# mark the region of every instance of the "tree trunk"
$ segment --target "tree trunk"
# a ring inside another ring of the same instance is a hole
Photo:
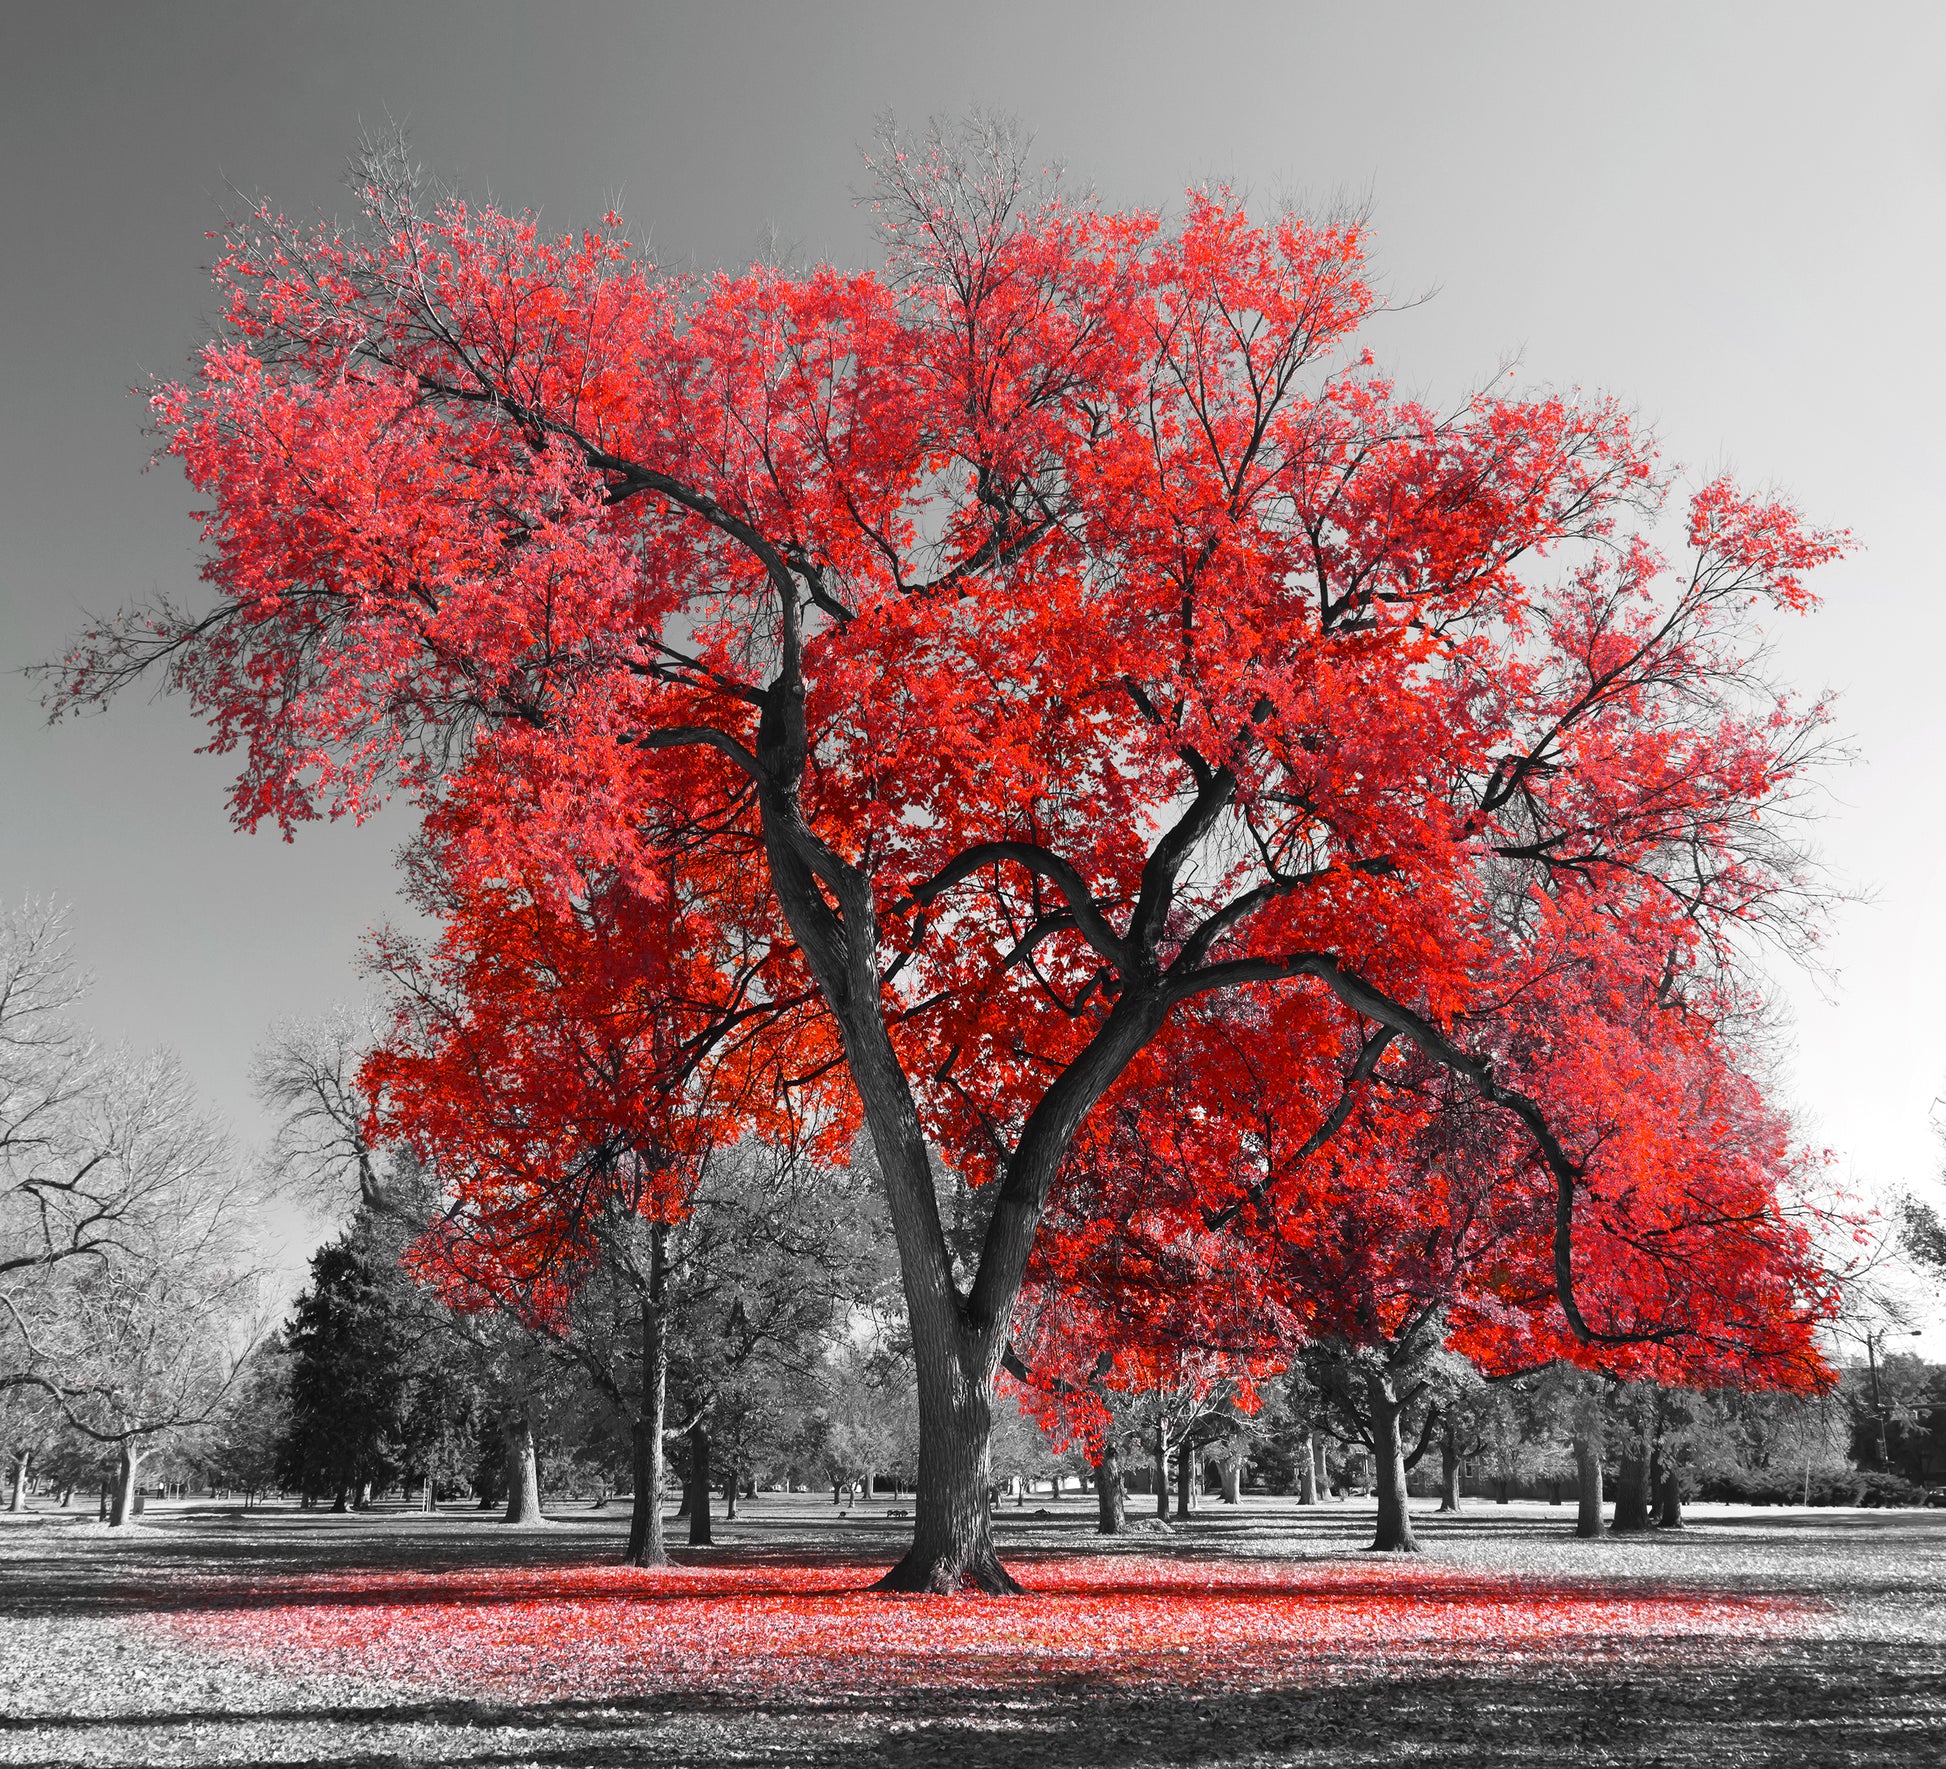
[[[1314,1433],[1312,1437],[1312,1452],[1314,1460],[1314,1477],[1320,1499],[1329,1496],[1330,1489],[1327,1453],[1323,1436]]]
[[[1578,1538],[1599,1539],[1606,1533],[1602,1514],[1603,1498],[1603,1482],[1600,1441],[1593,1436],[1577,1434],[1573,1447],[1577,1470],[1578,1512],[1575,1533]]]
[[[1400,1420],[1404,1404],[1400,1398],[1396,1379],[1390,1371],[1370,1371],[1367,1375],[1367,1399],[1370,1412],[1374,1452],[1374,1483],[1377,1496],[1377,1522],[1373,1550],[1386,1552],[1415,1553],[1421,1551],[1412,1528],[1407,1498],[1405,1456],[1400,1433]]]
[[[1105,1535],[1120,1535],[1125,1529],[1125,1498],[1118,1444],[1111,1435],[1104,1439],[1101,1458],[1096,1467],[1095,1481],[1098,1503],[1098,1533]]]
[[[699,1420],[689,1428],[689,1444],[692,1502],[689,1520],[688,1543],[692,1546],[712,1545],[710,1504],[711,1486],[711,1445],[706,1426]]]
[[[125,1526],[133,1516],[136,1482],[141,1456],[125,1442],[120,1449],[108,1520],[111,1527]]]
[[[1222,1469],[1222,1481],[1221,1498],[1223,1503],[1235,1505],[1240,1503],[1243,1462],[1240,1460],[1224,1465]]]
[[[1461,1458],[1459,1452],[1457,1423],[1449,1408],[1441,1439],[1441,1496],[1438,1508],[1439,1513],[1457,1514],[1461,1512]]]
[[[542,1520],[538,1483],[537,1457],[530,1419],[524,1409],[510,1417],[503,1429],[508,1497],[503,1521],[510,1524],[532,1524]]]
[[[725,1482],[725,1521],[736,1519],[740,1482],[739,1459],[737,1452],[733,1450],[730,1469]]]
[[[1679,1473],[1673,1462],[1667,1462],[1663,1468],[1658,1495],[1659,1503],[1656,1523],[1659,1530],[1679,1530],[1685,1527],[1682,1515]]]
[[[1646,1532],[1650,1526],[1650,1459],[1638,1450],[1632,1450],[1620,1459],[1611,1530],[1615,1533],[1629,1534]]]
[[[1314,1438],[1312,1430],[1307,1426],[1299,1440],[1298,1473],[1298,1503],[1308,1506],[1316,1504],[1319,1496],[1314,1454]]]
[[[914,1335],[919,1411],[919,1458],[913,1543],[905,1555],[876,1586],[886,1592],[950,1594],[970,1588],[992,1594],[1016,1594],[1021,1588],[1000,1563],[992,1539],[990,1449],[994,1364],[955,1347],[939,1345],[931,1335]]]
[[[1166,1521],[1169,1514],[1169,1467],[1166,1426],[1158,1421],[1155,1428],[1152,1443],[1153,1480],[1156,1497],[1156,1516]]]
[[[1198,1457],[1187,1442],[1177,1448],[1176,1513],[1178,1521],[1186,1521],[1192,1514]]]
[[[643,1343],[641,1408],[632,1428],[633,1489],[630,1532],[624,1558],[626,1564],[645,1568],[667,1565],[661,1505],[664,1466],[663,1439],[668,1356],[664,1312],[667,1229],[656,1223],[651,1230],[651,1267],[647,1294],[643,1297],[640,1325]]]
[[[10,1511],[18,1513],[26,1509],[25,1501],[32,1456],[31,1449],[23,1448],[16,1453],[14,1464],[12,1490],[9,1507]]]

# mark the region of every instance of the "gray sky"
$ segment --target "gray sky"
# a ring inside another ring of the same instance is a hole
[[[135,383],[175,373],[206,334],[208,228],[234,185],[297,213],[342,205],[336,177],[361,122],[405,121],[430,168],[566,227],[619,199],[663,257],[741,261],[772,223],[807,256],[869,262],[857,153],[881,109],[914,124],[976,104],[1013,111],[1112,202],[1168,207],[1189,182],[1217,175],[1261,194],[1369,195],[1390,287],[1436,300],[1376,324],[1370,343],[1405,382],[1450,398],[1517,352],[1530,381],[1608,389],[1638,404],[1674,458],[1789,489],[1817,520],[1852,527],[1863,551],[1821,579],[1825,609],[1780,639],[1781,668],[1804,688],[1834,687],[1863,761],[1838,781],[1823,844],[1843,876],[1877,895],[1841,916],[1826,990],[1785,975],[1798,1023],[1794,1094],[1813,1132],[1863,1184],[1923,1180],[1940,1162],[1928,1112],[1946,1083],[1946,932],[1939,921],[1946,579],[1938,528],[1946,509],[1946,350],[1939,325],[1946,250],[1946,11],[1935,4],[1568,7],[1057,4],[901,5],[52,5],[0,3],[0,320],[0,660],[10,667],[55,653],[82,613],[164,590],[193,594],[192,494],[171,469],[148,473]],[[252,1138],[263,1133],[243,1081],[249,1051],[271,1021],[351,994],[359,935],[396,912],[391,859],[405,820],[307,831],[293,847],[226,826],[227,769],[180,704],[127,701],[102,718],[46,729],[31,685],[0,676],[0,891],[71,899],[104,1033],[178,1047],[202,1087]]]

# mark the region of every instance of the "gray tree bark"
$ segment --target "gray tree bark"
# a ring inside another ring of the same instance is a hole
[[[1598,1436],[1586,1431],[1576,1433],[1573,1448],[1577,1471],[1578,1511],[1575,1535],[1582,1538],[1598,1539],[1604,1536],[1603,1501],[1602,1446]]]
[[[141,1455],[126,1442],[121,1445],[108,1513],[108,1522],[112,1528],[127,1525],[134,1513],[135,1488]]]
[[[643,1350],[641,1407],[632,1427],[633,1488],[630,1532],[624,1556],[625,1564],[651,1568],[668,1564],[661,1505],[664,1467],[664,1432],[668,1357],[665,1314],[667,1231],[663,1224],[651,1227],[651,1263],[647,1290],[642,1300],[640,1322]]]
[[[1123,1533],[1125,1526],[1125,1492],[1123,1484],[1119,1445],[1111,1434],[1104,1439],[1101,1458],[1096,1467],[1095,1479],[1098,1504],[1098,1534],[1117,1535]]]
[[[524,1408],[509,1417],[504,1428],[505,1467],[508,1491],[504,1522],[512,1524],[529,1524],[541,1521],[542,1516],[538,1488],[537,1456],[531,1422]]]
[[[1664,1465],[1659,1488],[1656,1527],[1663,1530],[1679,1530],[1685,1528],[1682,1514],[1679,1472],[1672,1461]]]
[[[1632,1449],[1620,1458],[1611,1529],[1614,1533],[1629,1534],[1646,1532],[1650,1527],[1650,1463],[1648,1455],[1639,1449]]]
[[[691,1501],[688,1541],[691,1546],[712,1545],[710,1500],[711,1496],[711,1442],[705,1426],[700,1420],[691,1426],[688,1434],[691,1463]]]
[[[1378,1503],[1376,1532],[1372,1548],[1379,1552],[1419,1553],[1420,1546],[1413,1531],[1407,1497],[1405,1456],[1399,1425],[1404,1408],[1396,1378],[1390,1371],[1368,1370],[1366,1382],[1374,1450],[1374,1484]]]
[[[1441,1496],[1438,1508],[1440,1513],[1457,1514],[1462,1511],[1461,1478],[1461,1461],[1458,1444],[1458,1426],[1450,1408],[1443,1427],[1441,1442]]]

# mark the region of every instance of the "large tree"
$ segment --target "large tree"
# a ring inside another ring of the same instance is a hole
[[[1252,219],[1228,192],[1194,192],[1176,221],[1068,199],[1005,128],[886,147],[873,164],[889,257],[879,273],[758,268],[699,280],[660,274],[607,222],[574,237],[426,190],[398,153],[371,156],[360,227],[293,226],[266,206],[225,233],[216,270],[224,318],[192,381],[155,394],[162,443],[205,498],[206,607],[148,609],[87,634],[66,665],[62,704],[94,701],[159,668],[246,757],[232,805],[244,824],[362,811],[390,778],[441,806],[482,874],[529,863],[577,890],[591,862],[654,889],[666,854],[764,870],[774,938],[793,940],[835,1032],[883,1174],[914,1335],[922,1429],[915,1541],[890,1586],[1012,1588],[991,1547],[984,1474],[993,1384],[1039,1227],[1076,1128],[1134,1058],[1200,996],[1264,984],[1303,996],[1309,1030],[1335,1051],[1348,1030],[1402,1037],[1526,1123],[1561,1197],[1556,1276],[1576,1330],[1571,1237],[1584,1156],[1495,1040],[1511,983],[1496,944],[1508,901],[1665,963],[1672,986],[1726,958],[1743,926],[1798,913],[1803,875],[1782,816],[1821,723],[1755,678],[1750,611],[1805,606],[1804,574],[1837,549],[1784,506],[1712,480],[1693,494],[1676,564],[1650,539],[1669,483],[1650,442],[1614,403],[1492,385],[1445,414],[1398,394],[1357,341],[1375,307],[1360,220]],[[936,1145],[992,1199],[979,1257],[956,1272],[933,1190]]]

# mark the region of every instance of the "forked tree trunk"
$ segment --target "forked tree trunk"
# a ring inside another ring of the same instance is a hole
[[[141,1455],[125,1442],[121,1447],[108,1515],[110,1527],[120,1527],[129,1523],[134,1511],[135,1489]]]
[[[1605,1533],[1603,1514],[1603,1481],[1600,1441],[1593,1436],[1577,1434],[1573,1447],[1577,1470],[1578,1512],[1575,1533],[1578,1538],[1600,1539]]]
[[[1299,1440],[1299,1459],[1298,1472],[1299,1484],[1298,1503],[1309,1506],[1317,1503],[1319,1495],[1315,1459],[1314,1434],[1308,1426]]]
[[[879,1583],[877,1589],[893,1592],[949,1594],[970,1588],[992,1594],[1016,1594],[1021,1588],[1002,1566],[993,1545],[990,1494],[990,1444],[994,1374],[993,1365],[915,1334],[919,1412],[919,1456],[913,1545]]]
[[[632,1428],[633,1489],[630,1532],[624,1558],[626,1565],[656,1567],[668,1564],[661,1508],[664,1461],[663,1441],[668,1357],[664,1311],[666,1280],[666,1226],[657,1223],[651,1227],[651,1267],[647,1294],[643,1298],[640,1323],[643,1351],[641,1408]]]
[[[1649,1458],[1638,1450],[1632,1450],[1620,1458],[1611,1529],[1615,1533],[1629,1534],[1646,1532],[1650,1526],[1650,1503],[1651,1499]]]
[[[31,1466],[32,1450],[23,1448],[16,1453],[13,1472],[13,1483],[9,1509],[14,1513],[24,1512],[28,1478]]]
[[[1663,1469],[1658,1494],[1657,1529],[1678,1530],[1685,1528],[1682,1514],[1679,1472],[1673,1462],[1667,1462]]]
[[[688,1435],[690,1456],[691,1500],[688,1541],[691,1546],[712,1545],[710,1504],[711,1488],[711,1444],[707,1430],[700,1420],[691,1426]]]
[[[509,1418],[503,1428],[507,1500],[503,1521],[510,1524],[531,1524],[541,1521],[536,1449],[530,1419],[524,1409]]]
[[[1222,1501],[1227,1504],[1240,1504],[1243,1463],[1239,1461],[1225,1464],[1222,1469]]]
[[[1449,1409],[1441,1439],[1441,1496],[1438,1508],[1440,1513],[1456,1514],[1462,1511],[1461,1494],[1461,1461],[1458,1444],[1458,1429],[1456,1421]]]
[[[1153,1481],[1156,1498],[1156,1517],[1166,1521],[1169,1514],[1169,1464],[1166,1427],[1159,1421],[1155,1428],[1151,1446]]]
[[[1395,1377],[1388,1371],[1372,1371],[1367,1373],[1367,1400],[1370,1413],[1374,1453],[1374,1483],[1377,1499],[1377,1525],[1372,1548],[1376,1551],[1410,1553],[1421,1551],[1412,1528],[1407,1497],[1405,1455],[1400,1432],[1400,1419],[1404,1408]]]
[[[1100,1461],[1096,1466],[1095,1477],[1098,1506],[1098,1534],[1117,1535],[1123,1533],[1125,1526],[1125,1498],[1118,1444],[1112,1435],[1105,1437]]]

